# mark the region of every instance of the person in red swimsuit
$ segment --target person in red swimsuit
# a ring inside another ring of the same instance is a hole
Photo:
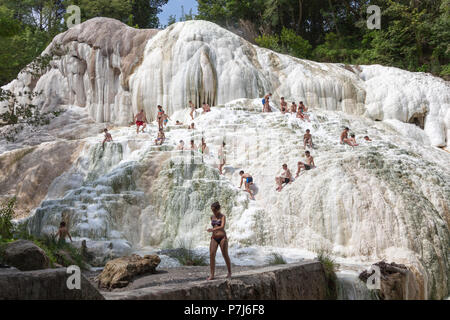
[[[145,127],[146,128],[147,121],[146,116],[144,110],[141,110],[135,117],[135,122],[137,126],[137,134],[139,134],[139,129],[142,125],[142,129],[141,132],[145,133],[144,132]]]

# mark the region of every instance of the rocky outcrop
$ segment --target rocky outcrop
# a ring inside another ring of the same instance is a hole
[[[112,289],[113,288],[119,288],[127,286],[134,277],[141,275],[155,272],[157,267],[161,261],[159,257],[155,255],[147,255],[143,257],[136,255],[131,255],[131,256],[119,258],[108,262],[102,272],[97,278],[100,287]]]
[[[231,281],[223,278],[210,281],[199,281],[182,284],[174,284],[138,289],[130,291],[103,293],[106,299],[117,300],[237,300],[324,300],[327,296],[326,278],[322,265],[318,262],[305,262],[296,264],[266,267],[258,270],[242,272],[233,276]]]
[[[18,240],[8,245],[5,249],[4,255],[4,259],[5,263],[18,269],[22,271],[38,270],[45,269],[49,268],[50,264],[50,260],[44,251],[32,242],[25,240]]]
[[[80,289],[68,289],[67,282],[70,276],[65,268],[51,269],[23,272],[12,269],[0,269],[0,300],[104,300],[104,298],[92,284],[82,275],[80,281]]]
[[[37,80],[22,72],[16,80],[5,87],[17,93],[26,90],[42,91],[43,95],[37,97],[35,103],[44,111],[66,104],[87,108],[89,114],[96,122],[110,122],[122,125],[128,124],[139,109],[145,109],[148,120],[154,120],[158,103],[163,105],[170,115],[181,109],[185,109],[190,99],[198,106],[205,102],[214,105],[223,104],[239,98],[258,98],[271,91],[275,102],[283,95],[287,100],[304,101],[307,106],[367,116],[374,120],[395,119],[408,124],[417,114],[424,118],[424,129],[429,138],[428,142],[435,146],[445,146],[450,139],[448,131],[450,124],[449,83],[429,75],[380,66],[348,66],[341,64],[329,64],[297,59],[255,46],[237,35],[210,22],[196,20],[173,24],[164,30],[136,30],[110,18],[94,18],[57,36],[44,53],[59,52],[59,59],[55,59],[46,73]]]
[[[405,265],[393,263],[387,263],[382,261],[374,264],[379,267],[381,273],[380,282],[380,288],[378,296],[383,300],[413,300],[424,299],[423,292],[419,287],[419,284],[413,272],[406,267]],[[367,282],[368,279],[375,271],[371,273],[367,271],[363,271],[359,277],[363,282]]]

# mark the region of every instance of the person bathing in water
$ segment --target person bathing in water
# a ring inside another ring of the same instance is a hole
[[[158,107],[157,120],[159,129],[162,129],[163,127],[163,120],[165,112],[162,107],[163,106],[158,105],[157,109]]]
[[[160,127],[157,138],[155,141],[155,144],[160,146],[164,143],[165,139],[165,135],[163,129],[161,128]]]
[[[293,180],[292,175],[289,169],[288,168],[287,164],[283,164],[282,169],[283,167],[283,171],[280,177],[276,177],[276,179],[275,179],[278,186],[276,190],[280,192],[282,190],[283,186],[283,184],[291,184]]]
[[[304,143],[304,149],[306,149],[307,145],[309,148],[313,148],[312,135],[310,133],[310,129],[307,129],[303,139]]]
[[[240,171],[240,173],[239,173],[241,177],[240,187],[238,188],[241,188],[245,178],[245,191],[249,193],[252,200],[255,200],[254,196],[250,189],[250,186],[253,185],[253,178],[250,174],[243,172],[245,171]]]
[[[286,102],[284,97],[281,97],[280,108],[282,114],[286,114],[288,111],[288,109],[287,102]]]
[[[105,147],[105,143],[108,142],[112,142],[113,140],[112,136],[111,135],[108,131],[109,130],[105,128],[104,131],[104,135],[105,137],[102,144],[103,150]]]
[[[350,129],[347,126],[341,134],[340,139],[340,144],[347,144],[353,147],[355,146],[351,139],[348,138],[348,134]]]
[[[301,171],[301,170],[306,171],[315,168],[314,158],[311,156],[309,151],[306,151],[305,154],[307,160],[306,163],[302,162],[298,162],[298,169],[296,174],[296,178],[300,175]]]
[[[192,141],[191,139],[190,143],[190,147],[189,150],[194,151],[198,148],[196,146],[193,139]]]
[[[142,133],[146,132],[144,130],[146,127],[148,121],[147,121],[145,113],[143,109],[135,116],[135,120],[134,118],[137,128],[137,134],[139,134],[139,129],[142,125],[142,129],[141,131]]]
[[[368,136],[365,136],[364,139],[365,141],[372,142],[372,138],[371,140]]]
[[[73,242],[72,238],[66,226],[66,224],[63,220],[60,224],[60,226],[58,231],[56,235],[57,238],[58,236],[58,242],[61,243],[65,243],[66,241],[66,237],[69,237],[70,241]]]
[[[191,123],[191,124],[188,129],[191,130],[195,130],[195,123]]]
[[[211,222],[212,228],[208,229],[207,231],[212,234],[210,245],[210,277],[206,280],[213,280],[215,277],[215,259],[217,250],[219,245],[228,270],[227,278],[231,279],[231,262],[228,253],[228,241],[227,236],[225,230],[226,221],[226,217],[221,212],[221,207],[219,202],[216,202],[211,205],[211,209],[214,215],[211,218]]]
[[[210,106],[208,106],[210,105],[204,102],[202,106],[203,112],[204,113],[210,112],[211,110]]]
[[[225,152],[226,143],[224,141],[219,149],[218,153],[219,163],[219,167],[218,167],[220,175],[223,175],[223,168],[226,163],[226,159]]]
[[[192,119],[193,121],[194,119],[194,115],[196,111],[195,105],[191,102],[193,101],[189,101],[189,106],[191,110],[190,115]]]

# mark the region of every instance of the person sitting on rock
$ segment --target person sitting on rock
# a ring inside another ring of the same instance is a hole
[[[107,127],[106,129],[105,127],[104,132],[105,137],[102,144],[103,150],[105,147],[105,143],[108,142],[112,142],[113,140],[113,139],[110,133],[109,134]]]
[[[348,134],[350,129],[347,126],[341,134],[340,139],[340,143],[343,144],[347,144],[353,147],[354,147],[353,141],[348,138]]]
[[[299,163],[298,161],[298,170],[296,174],[296,178],[299,176],[302,170],[305,171],[315,168],[314,158],[311,156],[309,151],[307,151],[306,150],[305,155],[307,159],[306,163],[300,161]]]
[[[72,238],[66,226],[66,224],[63,220],[60,224],[59,230],[58,231],[56,235],[57,238],[58,236],[58,243],[66,243],[66,237],[69,237],[70,241],[73,242]]]
[[[146,116],[143,109],[135,116],[135,120],[134,118],[137,128],[137,134],[139,134],[139,129],[142,125],[142,129],[141,132],[144,133],[144,128],[145,130],[147,122]]]
[[[291,107],[291,113],[296,114],[297,112],[297,106],[295,102],[292,102]]]
[[[250,174],[243,172],[245,171],[240,171],[240,173],[239,173],[241,177],[240,187],[238,188],[241,188],[245,178],[245,191],[249,193],[250,194],[250,198],[253,200],[255,199],[253,194],[251,190],[250,191],[250,186],[253,185],[253,178]]]
[[[280,192],[282,190],[283,186],[283,184],[291,184],[293,181],[292,175],[289,169],[288,168],[287,164],[283,164],[282,169],[283,167],[283,171],[280,176],[275,178],[275,180],[277,184],[277,188],[276,190]]]
[[[299,111],[301,114],[301,119],[306,120],[309,122],[310,122],[310,118],[309,117],[306,113],[308,110],[308,109],[303,103],[303,101],[300,101],[298,109],[298,113]]]
[[[303,139],[304,143],[304,148],[306,149],[307,145],[309,148],[313,148],[312,135],[310,133],[310,129],[307,129]]]
[[[354,135],[352,132],[351,137],[349,140],[352,142],[353,146],[359,146],[359,144],[357,144],[355,134]]]
[[[157,138],[155,141],[155,144],[160,146],[164,143],[165,139],[165,135],[163,129],[161,128],[160,127]]]

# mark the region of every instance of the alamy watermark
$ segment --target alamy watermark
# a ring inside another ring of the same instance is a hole
[[[369,273],[375,272],[369,276],[366,282],[366,285],[369,290],[380,290],[381,288],[381,273],[380,268],[376,265],[372,265],[368,270]]]
[[[71,28],[78,27],[81,23],[81,8],[75,5],[71,5],[69,6],[68,7],[66,13],[71,15],[66,19],[66,24],[69,29]]]
[[[66,272],[69,275],[66,282],[66,285],[69,290],[80,290],[81,288],[81,271],[79,267],[75,265],[73,265],[68,267]]]
[[[367,28],[370,30],[376,29],[379,30],[381,29],[381,8],[376,5],[372,5],[367,8],[367,14],[371,14],[370,15],[367,20]]]

